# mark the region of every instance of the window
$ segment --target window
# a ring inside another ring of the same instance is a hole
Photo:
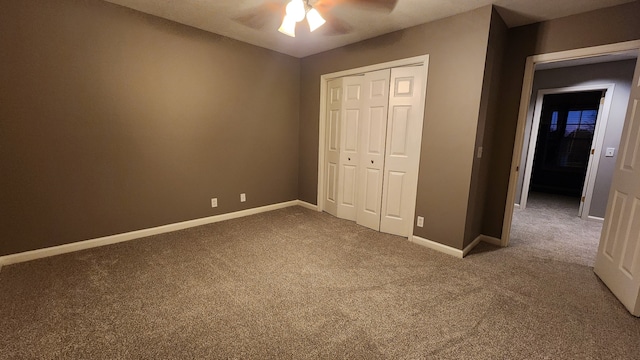
[[[567,113],[566,123],[564,131],[564,135],[560,142],[559,165],[565,167],[583,167],[588,163],[590,149],[594,133],[597,116],[597,110],[572,110]]]
[[[558,119],[558,111],[554,111],[552,115],[552,117],[550,127],[550,131],[552,132],[557,131]]]

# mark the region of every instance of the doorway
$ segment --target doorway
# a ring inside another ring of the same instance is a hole
[[[532,127],[520,208],[514,210],[511,240],[519,246],[530,249],[558,261],[589,266],[593,266],[602,227],[602,223],[590,221],[581,218],[587,188],[593,189],[586,180],[588,172],[597,173],[597,163],[594,168],[593,160],[601,155],[595,140],[597,132],[604,132],[607,126],[602,126],[608,114],[603,112],[605,89],[575,91],[571,88],[539,90],[535,105],[534,118]],[[558,76],[563,70],[556,70]]]
[[[594,214],[604,217],[604,210],[598,198],[608,196],[608,179],[612,177],[616,156],[608,157],[607,147],[613,150],[611,155],[615,155],[620,145],[620,138],[635,66],[635,58],[536,70],[532,94],[530,98],[528,128],[529,139],[522,149],[527,154],[523,159],[523,176],[520,206],[514,212],[513,216],[511,241],[547,253],[551,257],[569,261],[573,259],[584,265],[593,266],[603,221],[594,219]],[[589,218],[592,197],[597,198]],[[594,193],[596,181],[600,185]],[[607,187],[603,192],[603,182]]]
[[[600,103],[600,99],[603,95],[601,91],[558,94],[550,94],[544,96],[541,118],[537,139],[530,183],[530,191],[558,194],[580,199],[582,192],[592,147]]]
[[[620,155],[616,160],[611,183],[609,187],[606,210],[602,231],[598,247],[594,271],[626,308],[635,316],[640,316],[640,249],[640,239],[637,235],[640,231],[640,201],[640,158],[639,154],[640,145],[640,65],[637,61],[640,49],[640,40],[627,42],[532,56],[527,58],[513,152],[511,171],[505,209],[501,245],[508,246],[510,238],[520,162],[522,146],[524,142],[525,128],[530,96],[533,88],[533,76],[537,66],[547,64],[565,63],[577,60],[599,62],[598,59],[620,56],[625,56],[629,59],[634,59],[635,68],[628,101],[628,110],[625,115],[619,151]]]
[[[602,180],[604,170],[599,169],[615,87],[614,83],[546,89],[539,90],[534,105],[533,118],[528,142],[522,151],[525,155],[518,207],[525,210],[530,191],[556,194],[575,198],[578,205],[577,215],[586,220],[589,216],[597,178]],[[614,142],[616,147],[608,149],[607,157],[614,158],[612,153],[619,144],[610,130],[606,142],[610,147]],[[613,64],[606,68],[588,68],[584,70],[595,70],[607,73]],[[604,191],[600,185],[597,195],[602,197]],[[543,84],[547,81],[542,75],[538,80]],[[569,74],[575,74],[576,70],[570,70]]]

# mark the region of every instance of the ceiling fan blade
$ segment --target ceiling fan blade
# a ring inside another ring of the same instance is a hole
[[[318,30],[321,34],[329,36],[334,36],[347,34],[352,32],[353,28],[346,22],[336,17],[326,14],[325,17],[326,23]]]
[[[386,11],[390,12],[394,10],[397,4],[398,0],[344,0],[344,3],[348,4],[352,4],[357,6],[370,8],[380,10]]]
[[[390,12],[394,10],[399,0],[319,0],[312,5],[320,11],[320,9],[327,11],[332,7],[339,5],[352,5],[369,9]]]
[[[265,2],[264,4],[248,10],[238,17],[233,18],[233,20],[252,29],[261,30],[268,24],[271,22],[281,21],[281,17],[284,16],[284,9],[282,4],[278,2]]]

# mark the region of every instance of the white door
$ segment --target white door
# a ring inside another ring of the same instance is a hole
[[[340,148],[338,186],[338,200],[337,217],[354,221],[356,220],[357,191],[359,160],[359,151],[361,120],[361,112],[363,88],[363,76],[349,77],[343,79],[342,123],[340,130]]]
[[[636,67],[627,115],[620,146],[621,151],[617,162],[609,198],[602,234],[595,265],[595,272],[631,313],[636,316],[640,316],[640,143],[640,61],[638,61]]]
[[[343,96],[342,98],[343,86],[343,79],[339,78],[328,82],[327,93],[327,110],[325,156],[325,166],[324,173],[326,177],[323,202],[324,210],[332,215],[337,216],[338,193],[338,169],[340,157],[340,133]]]
[[[360,166],[358,188],[358,200],[357,223],[375,230],[380,230],[381,196],[382,192],[385,144],[387,128],[387,116],[388,110],[390,69],[364,74],[364,92],[362,108],[363,114],[362,118],[360,155]]]
[[[393,68],[391,72],[386,146],[380,226],[380,231],[407,237],[412,234],[412,229],[415,206],[424,112],[425,66],[412,66],[414,67]]]

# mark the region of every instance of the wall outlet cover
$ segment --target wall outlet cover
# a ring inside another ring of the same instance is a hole
[[[615,153],[615,148],[606,148],[606,152],[605,156],[608,157],[614,157]]]

